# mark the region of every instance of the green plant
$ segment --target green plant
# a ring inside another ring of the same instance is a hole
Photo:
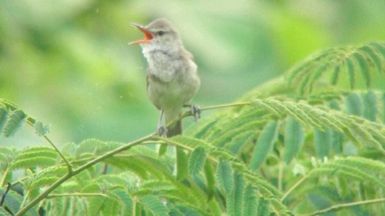
[[[237,102],[206,107],[201,110],[223,109],[187,129],[183,136],[166,138],[151,134],[128,143],[122,143],[89,139],[77,144],[71,143],[60,149],[47,137],[48,128],[5,100],[0,101],[0,128],[4,136],[11,136],[25,122],[49,143],[51,147],[35,147],[19,150],[10,147],[0,148],[1,190],[0,215],[213,215],[379,215],[385,211],[385,93],[370,81],[385,73],[385,42],[374,42],[363,45],[328,49],[312,56],[287,72],[287,79],[279,78],[249,92]],[[156,151],[159,144],[180,147],[185,153],[176,161],[172,154],[173,148],[169,148],[168,153],[160,155]]]

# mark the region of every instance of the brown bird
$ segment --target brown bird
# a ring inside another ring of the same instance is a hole
[[[142,48],[142,52],[148,63],[147,78],[147,92],[151,101],[160,111],[160,115],[157,130],[160,135],[170,137],[182,133],[182,129],[181,120],[178,120],[182,111],[183,107],[187,106],[191,107],[191,111],[197,120],[199,117],[200,111],[196,106],[190,105],[191,100],[198,90],[200,86],[200,80],[197,71],[197,66],[193,60],[192,54],[184,48],[183,44],[178,34],[167,19],[161,18],[153,21],[146,26],[135,25],[144,35],[143,39],[132,42],[129,44],[139,44]]]

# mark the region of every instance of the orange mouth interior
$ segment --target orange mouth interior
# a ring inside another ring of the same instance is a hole
[[[145,28],[139,25],[133,25],[136,27],[144,34],[144,38],[139,40],[134,41],[129,43],[129,45],[136,44],[142,44],[149,43],[153,38],[153,34]]]

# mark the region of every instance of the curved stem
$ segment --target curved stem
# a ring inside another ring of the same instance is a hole
[[[68,169],[68,172],[72,172],[72,167],[68,160],[66,158],[57,147],[48,137],[49,136],[45,135],[42,137],[52,146],[62,159],[66,165]]]
[[[372,204],[381,202],[385,202],[385,198],[381,198],[377,199],[368,200],[353,202],[349,203],[337,204],[327,208],[319,210],[309,214],[305,214],[305,216],[314,216],[322,214],[329,212],[337,211],[343,208],[351,207],[361,205]]]
[[[308,174],[304,176],[291,187],[286,193],[282,196],[281,201],[282,202],[288,197],[291,192],[292,192],[306,180],[310,175],[310,173],[308,173]]]
[[[47,198],[53,198],[62,197],[66,197],[71,196],[69,197],[75,196],[79,197],[96,196],[109,197],[105,194],[101,193],[62,193],[60,194],[52,194],[47,196]]]

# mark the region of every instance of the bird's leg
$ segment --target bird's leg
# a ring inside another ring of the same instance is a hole
[[[158,121],[157,130],[158,135],[161,136],[166,137],[167,135],[167,128],[165,124],[164,113],[164,112],[162,109],[160,112],[160,116]]]
[[[199,107],[196,105],[190,104],[186,104],[182,106],[190,108],[190,110],[191,114],[195,117],[194,118],[196,122],[199,118],[200,120],[201,115],[201,111]]]

